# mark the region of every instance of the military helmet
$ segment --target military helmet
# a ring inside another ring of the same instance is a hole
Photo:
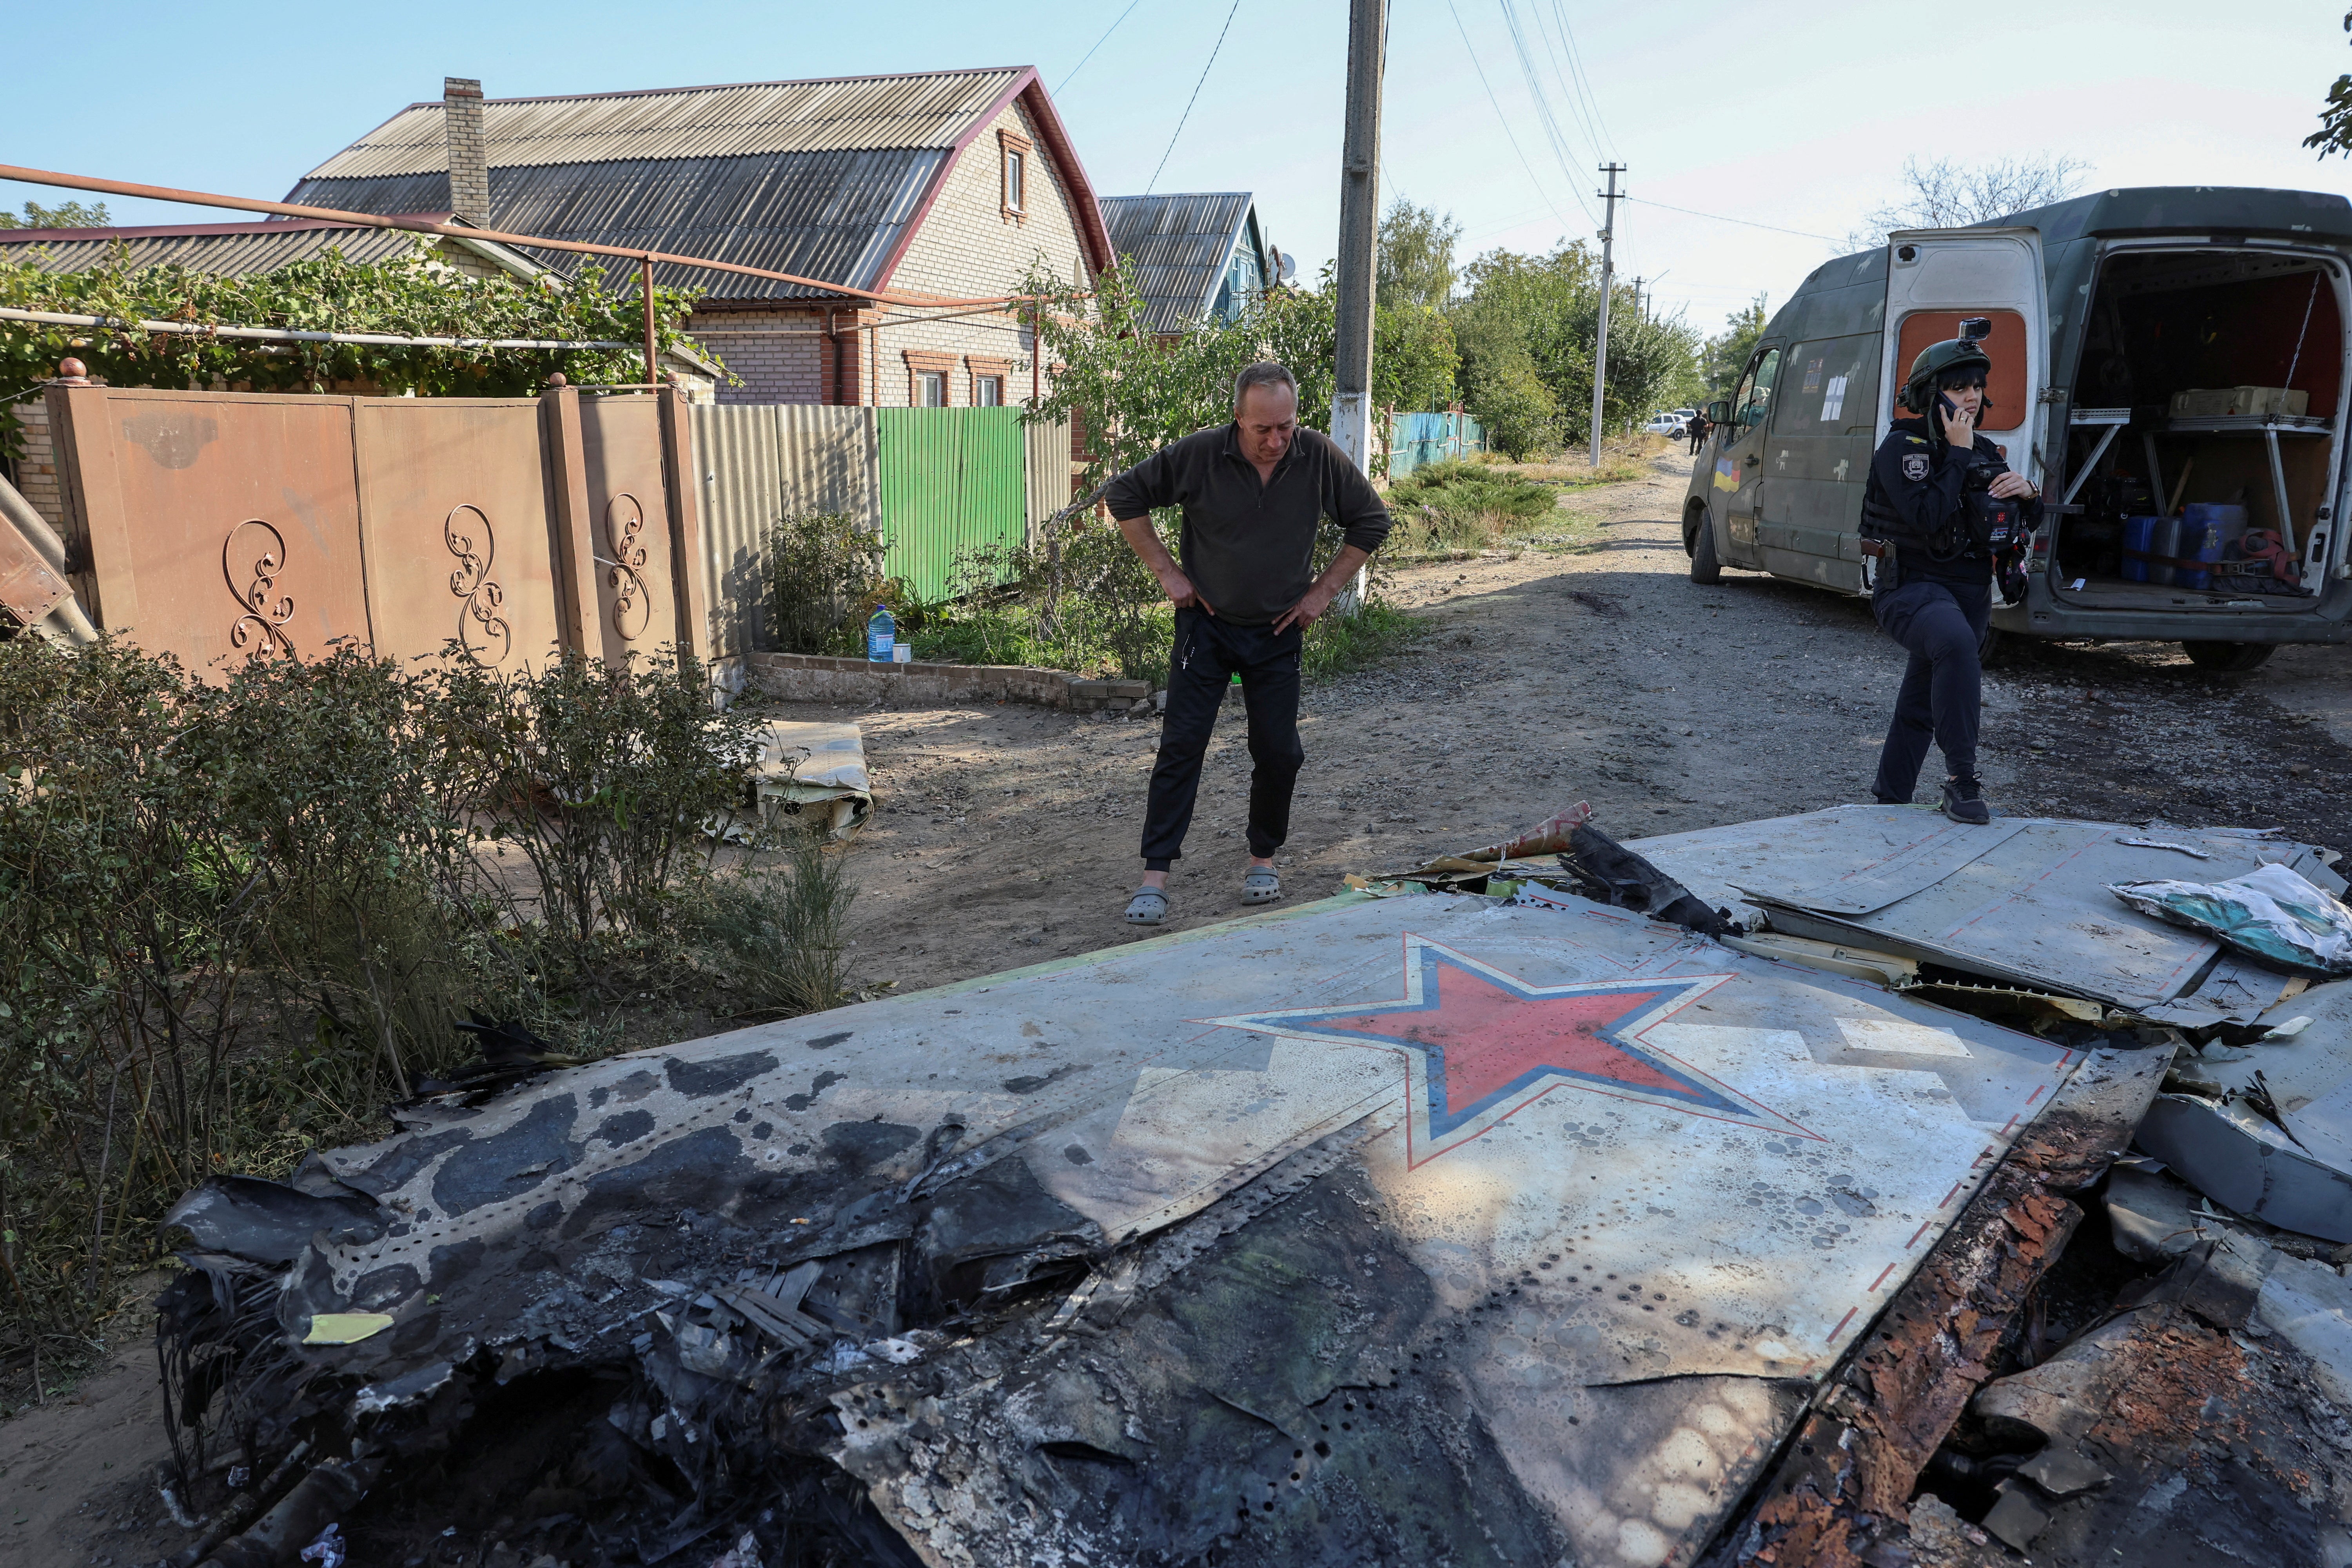
[[[1941,377],[1954,371],[1974,368],[1990,376],[1992,363],[1978,340],[1972,336],[1935,342],[1916,355],[1904,386],[1903,402],[1916,413],[1927,414]]]

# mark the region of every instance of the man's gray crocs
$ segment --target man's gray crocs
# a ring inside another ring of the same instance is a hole
[[[1254,904],[1274,901],[1282,896],[1278,873],[1274,867],[1252,865],[1248,869],[1243,881],[1243,896],[1245,903]]]
[[[1138,889],[1127,907],[1124,917],[1127,923],[1146,926],[1157,926],[1163,921],[1170,903],[1163,890],[1156,888],[1145,887]]]

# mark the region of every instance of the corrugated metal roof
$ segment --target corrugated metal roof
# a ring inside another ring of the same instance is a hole
[[[1149,307],[1148,319],[1152,331],[1182,332],[1198,326],[1209,310],[1253,201],[1251,193],[1196,193],[1103,198],[1100,204],[1114,252],[1122,259]]]
[[[809,153],[695,159],[669,158],[550,167],[492,167],[488,227],[507,232],[668,250],[867,288],[881,287],[883,269],[899,237],[919,212],[923,193],[947,154],[940,150],[914,149]],[[438,172],[370,179],[306,179],[289,197],[292,202],[358,211],[393,212],[446,198],[446,174]],[[657,285],[701,289],[730,299],[823,298],[819,291],[764,279],[664,266],[655,268]],[[629,262],[568,252],[530,250],[530,258],[568,279],[593,261],[627,289]]]
[[[526,99],[485,100],[484,130],[492,168],[887,149],[948,149],[1024,74],[1021,67],[989,69]],[[310,182],[446,173],[446,140],[441,102],[415,103],[306,175]]]
[[[27,263],[47,275],[79,272],[111,264],[119,245],[132,268],[175,265],[210,275],[235,276],[269,271],[337,249],[351,262],[377,262],[404,255],[426,239],[413,232],[324,224],[271,222],[143,229],[0,230],[0,258]]]

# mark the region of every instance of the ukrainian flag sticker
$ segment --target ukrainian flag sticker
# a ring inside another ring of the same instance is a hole
[[[1715,468],[1713,484],[1716,489],[1727,491],[1737,491],[1740,487],[1738,467],[1730,458],[1719,458]]]

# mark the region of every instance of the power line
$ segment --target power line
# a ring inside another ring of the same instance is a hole
[[[1599,100],[1583,68],[1580,50],[1576,47],[1572,32],[1559,0],[1552,0],[1552,6],[1567,46],[1570,64],[1576,79],[1581,87],[1584,101],[1590,105],[1591,115],[1600,127],[1601,139],[1607,142],[1613,156],[1616,149],[1601,111]]]
[[[1622,195],[1620,199],[1713,220],[1834,243],[1841,243],[1836,237],[1769,225],[1685,208],[1643,198]]]
[[[1142,0],[1132,0],[1126,8],[1053,90],[1057,98],[1093,56],[1138,6]]]
[[[1180,120],[1151,180],[1147,185],[1145,195],[1150,194],[1176,143],[1218,55],[1234,16],[1237,12],[1240,0],[1234,0],[1216,43]]]
[[[1589,142],[1597,149],[1602,146],[1603,137],[1571,66],[1563,66],[1561,47],[1555,42],[1551,29],[1545,25],[1544,8],[1538,5],[1534,11],[1535,28],[1544,41],[1547,58],[1550,63],[1554,79],[1559,85],[1561,97],[1568,101]],[[1558,0],[1553,0],[1551,11],[1564,27],[1564,18],[1559,16]]]
[[[1573,227],[1551,200],[1517,142],[1515,135],[1484,72],[1477,52],[1469,40],[1466,30],[1453,0],[1446,1],[1471,61],[1507,138],[1538,193],[1552,214],[1564,228]]]
[[[1570,181],[1569,190],[1590,221],[1601,223],[1585,203],[1577,181],[1578,158],[1561,131],[1549,103],[1532,58],[1527,47],[1520,20],[1511,0],[1498,0],[1528,92],[1563,174]]]

